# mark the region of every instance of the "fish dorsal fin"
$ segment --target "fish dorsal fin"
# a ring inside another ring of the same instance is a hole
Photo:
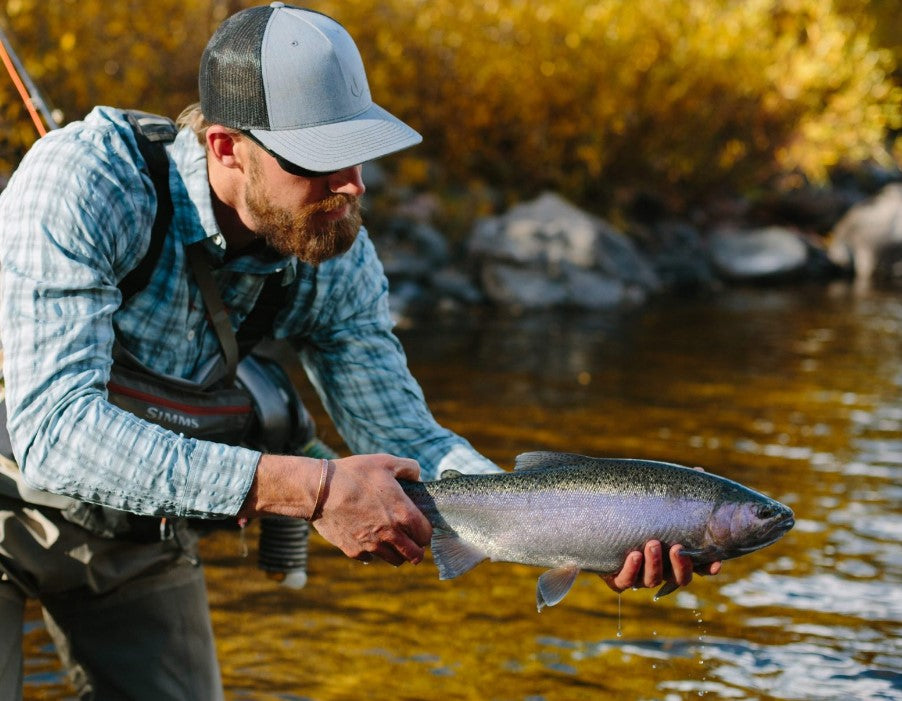
[[[440,480],[448,479],[452,479],[461,477],[465,474],[455,469],[445,469],[440,475]]]
[[[524,470],[551,469],[572,466],[575,462],[587,460],[584,456],[568,453],[548,451],[537,451],[520,454],[516,457],[514,471]]]
[[[431,542],[431,547],[434,560],[439,571],[440,580],[452,579],[468,571],[487,558],[486,554],[474,546],[460,538],[457,533],[444,529],[434,528]]]
[[[549,570],[545,572],[538,578],[536,594],[537,608],[539,612],[546,606],[554,606],[564,598],[571,588],[581,569],[573,564]]]

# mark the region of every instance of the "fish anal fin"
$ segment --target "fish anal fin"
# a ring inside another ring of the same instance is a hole
[[[536,594],[537,608],[539,612],[546,606],[554,606],[564,598],[571,588],[577,576],[580,572],[580,568],[576,564],[552,569],[545,572],[538,578]]]
[[[476,547],[462,539],[458,534],[452,531],[435,528],[433,532],[431,543],[433,558],[439,571],[439,578],[443,580],[452,579],[468,571],[487,558],[486,554]]]

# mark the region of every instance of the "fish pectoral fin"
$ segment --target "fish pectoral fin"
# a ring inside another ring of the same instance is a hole
[[[468,571],[487,558],[486,554],[471,544],[465,541],[455,532],[436,528],[433,532],[431,543],[433,558],[439,571],[439,578],[443,580],[454,578]]]
[[[564,598],[571,588],[577,576],[581,572],[580,568],[574,565],[555,568],[547,571],[538,578],[536,594],[537,608],[539,612],[546,606],[554,606]]]
[[[705,559],[699,559],[706,557],[710,554],[701,549],[681,549],[680,555],[684,555],[690,558],[696,566],[705,562]],[[654,597],[655,601],[677,590],[680,586],[673,581],[665,582],[665,583],[656,593]]]
[[[654,597],[655,601],[673,592],[679,588],[679,586],[676,582],[671,581],[665,582],[663,586],[657,591]]]

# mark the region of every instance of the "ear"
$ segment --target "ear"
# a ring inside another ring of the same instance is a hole
[[[237,168],[243,171],[244,165],[243,137],[232,130],[220,125],[211,125],[206,132],[206,142],[208,157],[217,163],[227,168]]]

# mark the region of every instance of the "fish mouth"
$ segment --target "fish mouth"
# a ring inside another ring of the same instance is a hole
[[[786,532],[793,528],[795,524],[794,515],[790,512],[789,514],[772,524],[763,538],[754,545],[745,547],[737,548],[737,552],[741,554],[747,554],[768,546],[774,543],[785,535]]]

